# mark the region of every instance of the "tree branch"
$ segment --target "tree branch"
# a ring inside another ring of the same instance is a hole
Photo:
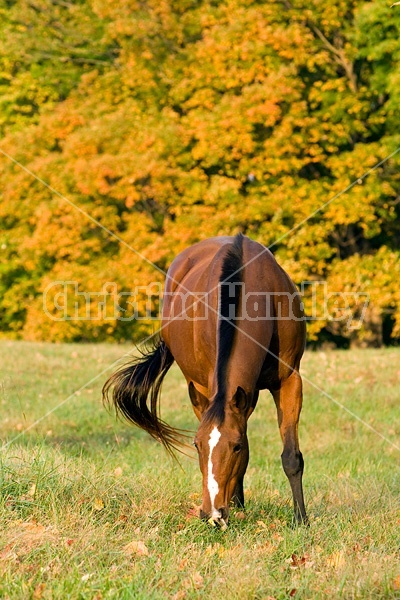
[[[358,91],[357,78],[354,72],[353,65],[347,58],[342,47],[338,47],[330,42],[319,28],[307,19],[304,19],[305,25],[321,40],[324,45],[332,54],[334,59],[344,70],[348,79],[351,90],[355,93]],[[288,10],[294,9],[289,0],[283,0],[283,3]]]

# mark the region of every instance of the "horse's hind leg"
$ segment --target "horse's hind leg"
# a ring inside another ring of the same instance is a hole
[[[304,463],[302,455],[299,448],[298,433],[298,425],[302,402],[302,381],[300,375],[294,371],[288,379],[282,381],[280,389],[272,392],[277,407],[278,421],[281,437],[283,442],[282,465],[290,483],[293,495],[295,519],[299,522],[307,523],[307,519],[302,486],[302,479]]]

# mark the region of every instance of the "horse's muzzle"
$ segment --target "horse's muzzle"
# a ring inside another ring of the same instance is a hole
[[[200,508],[200,518],[209,522],[213,527],[217,526],[223,531],[227,530],[229,515],[229,511],[226,507],[222,507],[216,511],[211,516],[210,513],[205,512]]]

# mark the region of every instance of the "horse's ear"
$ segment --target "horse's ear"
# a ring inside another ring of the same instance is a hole
[[[207,398],[196,389],[192,381],[190,381],[188,391],[189,389],[189,393],[190,399],[194,408],[198,410],[202,413],[207,409],[209,402]]]
[[[245,415],[250,407],[250,400],[244,389],[239,386],[238,387],[232,399],[232,405],[234,409],[238,412]]]

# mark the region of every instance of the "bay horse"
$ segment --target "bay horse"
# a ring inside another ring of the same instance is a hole
[[[167,274],[163,303],[161,336],[152,349],[114,373],[103,386],[103,398],[114,405],[118,413],[147,432],[171,451],[182,443],[181,431],[165,423],[159,415],[159,397],[164,377],[175,359],[187,382],[189,396],[199,424],[194,443],[197,450],[203,479],[202,503],[200,516],[225,529],[229,516],[230,503],[244,508],[243,481],[249,458],[247,422],[257,403],[260,389],[269,389],[276,404],[279,428],[283,444],[282,465],[292,490],[296,522],[307,522],[302,486],[303,458],[299,448],[298,425],[302,402],[302,380],[298,370],[305,345],[305,322],[301,300],[294,284],[268,249],[238,233],[235,237],[216,237],[202,241],[186,249],[175,258]]]

